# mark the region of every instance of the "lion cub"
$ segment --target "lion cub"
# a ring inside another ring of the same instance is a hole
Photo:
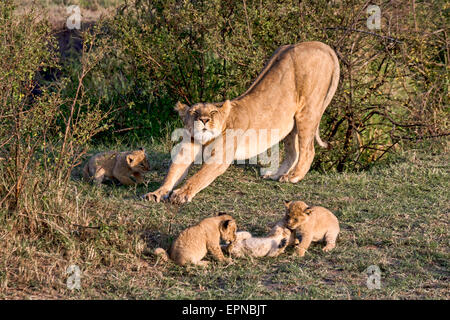
[[[284,203],[287,209],[285,219],[286,227],[301,234],[302,239],[295,249],[297,254],[302,257],[304,256],[312,241],[319,241],[325,238],[326,245],[322,250],[326,252],[331,250],[335,247],[336,239],[340,231],[338,219],[334,216],[332,212],[325,208],[317,206],[313,207],[309,207],[305,202],[299,201],[289,201]]]
[[[223,214],[205,219],[196,225],[188,228],[183,231],[173,243],[170,250],[170,259],[179,265],[194,264],[202,266],[206,266],[209,262],[202,260],[209,251],[218,261],[230,261],[231,259],[225,258],[222,252],[220,244],[221,239],[227,242],[232,242],[236,241],[236,231],[237,227],[234,219],[230,215]],[[161,248],[156,248],[154,254],[162,256],[163,260],[168,260],[169,256],[165,250]]]
[[[142,176],[150,170],[148,158],[144,149],[142,148],[134,151],[116,152],[112,151],[99,153],[90,158],[83,170],[83,177],[88,181],[93,180],[99,184],[108,180],[116,179],[121,183],[125,185],[132,185],[136,183],[142,183],[144,180]]]
[[[293,232],[284,226],[284,220],[278,222],[272,229],[267,237],[253,237],[249,232],[243,231],[237,232],[236,237],[236,241],[225,247],[225,250],[232,256],[243,257],[241,256],[248,255],[254,257],[262,257],[266,256],[271,257],[275,257],[283,253],[286,247],[294,244],[299,241],[295,237],[295,232]]]

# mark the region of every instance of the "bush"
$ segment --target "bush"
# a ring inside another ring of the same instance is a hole
[[[102,123],[107,114],[101,111],[98,106],[87,103],[83,81],[89,71],[98,60],[98,51],[94,56],[90,54],[90,38],[86,37],[84,49],[73,95],[63,95],[71,93],[67,79],[62,78],[47,86],[38,74],[59,69],[59,63],[56,52],[56,45],[51,29],[47,23],[39,20],[39,13],[34,11],[23,13],[19,20],[15,15],[13,2],[9,0],[0,2],[0,94],[0,222],[2,238],[0,242],[1,270],[5,270],[5,277],[0,278],[0,290],[7,288],[9,279],[36,279],[47,272],[41,270],[44,266],[36,262],[40,254],[46,254],[73,249],[74,243],[70,235],[74,223],[86,224],[78,213],[78,206],[73,199],[73,185],[70,180],[72,169],[79,164],[91,138],[104,128]],[[20,266],[24,263],[35,264],[35,270]],[[22,252],[28,252],[26,260],[21,259]]]

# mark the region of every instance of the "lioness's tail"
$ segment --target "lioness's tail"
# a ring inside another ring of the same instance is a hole
[[[322,139],[321,141],[320,134],[320,130],[318,125],[315,136],[317,142],[321,147],[329,149],[327,148],[329,148],[329,144],[328,143],[323,141]]]
[[[167,261],[169,260],[169,256],[167,252],[167,251],[162,248],[156,248],[154,251],[154,253],[155,255],[160,257],[163,261]]]
[[[337,89],[339,81],[340,75],[340,69],[338,57],[337,57],[335,52],[329,46],[329,53],[334,63],[334,68],[331,80],[326,97],[325,98],[323,104],[323,111],[324,111],[331,101]],[[329,144],[328,143],[321,140],[320,135],[320,129],[319,131],[320,122],[319,124],[316,131],[315,137],[319,145],[324,148],[329,148]]]

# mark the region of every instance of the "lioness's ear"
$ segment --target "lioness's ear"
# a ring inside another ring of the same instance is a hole
[[[223,107],[218,108],[218,109],[222,114],[225,118],[227,118],[232,108],[232,104],[231,104],[230,100],[226,100],[222,106]]]
[[[178,101],[175,106],[175,111],[177,111],[180,117],[183,118],[185,117],[186,113],[189,108],[190,107]]]
[[[293,201],[284,200],[284,203],[285,207],[289,209],[290,205],[292,202]]]
[[[131,166],[132,162],[133,164],[134,158],[131,154],[129,155],[127,155],[126,158],[127,164]]]

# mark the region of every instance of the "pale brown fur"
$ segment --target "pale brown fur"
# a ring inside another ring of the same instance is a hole
[[[136,183],[142,183],[144,179],[143,175],[150,170],[148,159],[144,149],[138,149],[140,150],[121,152],[116,152],[112,151],[99,153],[90,158],[83,169],[83,177],[89,181],[94,181],[99,184],[109,180],[117,179],[121,183],[125,185],[132,185]]]
[[[337,237],[340,231],[338,219],[336,217],[332,212],[325,208],[317,206],[309,207],[304,201],[291,201],[285,203],[286,209],[285,223],[288,228],[301,235],[301,242],[297,245],[295,250],[298,255],[303,257],[312,242],[324,240],[326,241],[326,245],[322,250],[326,252],[331,250],[335,247]]]
[[[227,169],[234,160],[248,159],[261,153],[282,139],[285,145],[286,157],[276,172],[264,176],[275,180],[295,183],[301,180],[309,170],[314,157],[314,136],[321,146],[327,146],[319,137],[319,126],[322,115],[335,93],[339,80],[339,63],[335,52],[328,46],[319,42],[306,42],[298,44],[282,46],[277,50],[248,90],[237,98],[220,103],[198,103],[191,107],[177,102],[176,109],[183,120],[187,130],[194,139],[185,139],[182,144],[175,159],[181,159],[185,161],[173,161],[162,186],[154,192],[147,193],[144,198],[157,202],[170,196],[170,202],[179,203],[189,202],[200,191],[206,187]],[[224,154],[231,153],[231,157],[224,157],[222,162],[204,163],[199,171],[195,174],[180,188],[172,191],[185,177],[190,166],[206,145],[219,148],[226,145],[226,133],[230,130],[240,131],[240,143],[231,143],[229,150],[224,150]],[[241,138],[254,130],[259,138],[260,129],[264,129],[268,134],[266,140],[259,141],[257,148],[253,148],[255,140]],[[278,136],[271,137],[271,130],[278,130]]]
[[[243,256],[262,257],[266,256],[271,257],[275,257],[284,252],[287,246],[296,244],[298,241],[295,237],[295,232],[291,232],[284,224],[284,220],[278,222],[271,230],[267,237],[253,237],[249,232],[241,231],[236,233],[236,241],[226,246],[225,250],[232,256],[242,257]]]
[[[230,261],[231,259],[225,258],[222,252],[220,244],[221,239],[227,242],[234,242],[236,239],[236,222],[230,215],[220,215],[218,216],[204,219],[196,225],[188,228],[183,231],[174,242],[171,247],[169,255],[164,249],[160,248],[155,249],[154,254],[161,256],[165,261],[169,258],[179,265],[193,264],[197,265],[206,266],[209,262],[202,260],[207,253],[211,253],[214,258],[219,261]]]

